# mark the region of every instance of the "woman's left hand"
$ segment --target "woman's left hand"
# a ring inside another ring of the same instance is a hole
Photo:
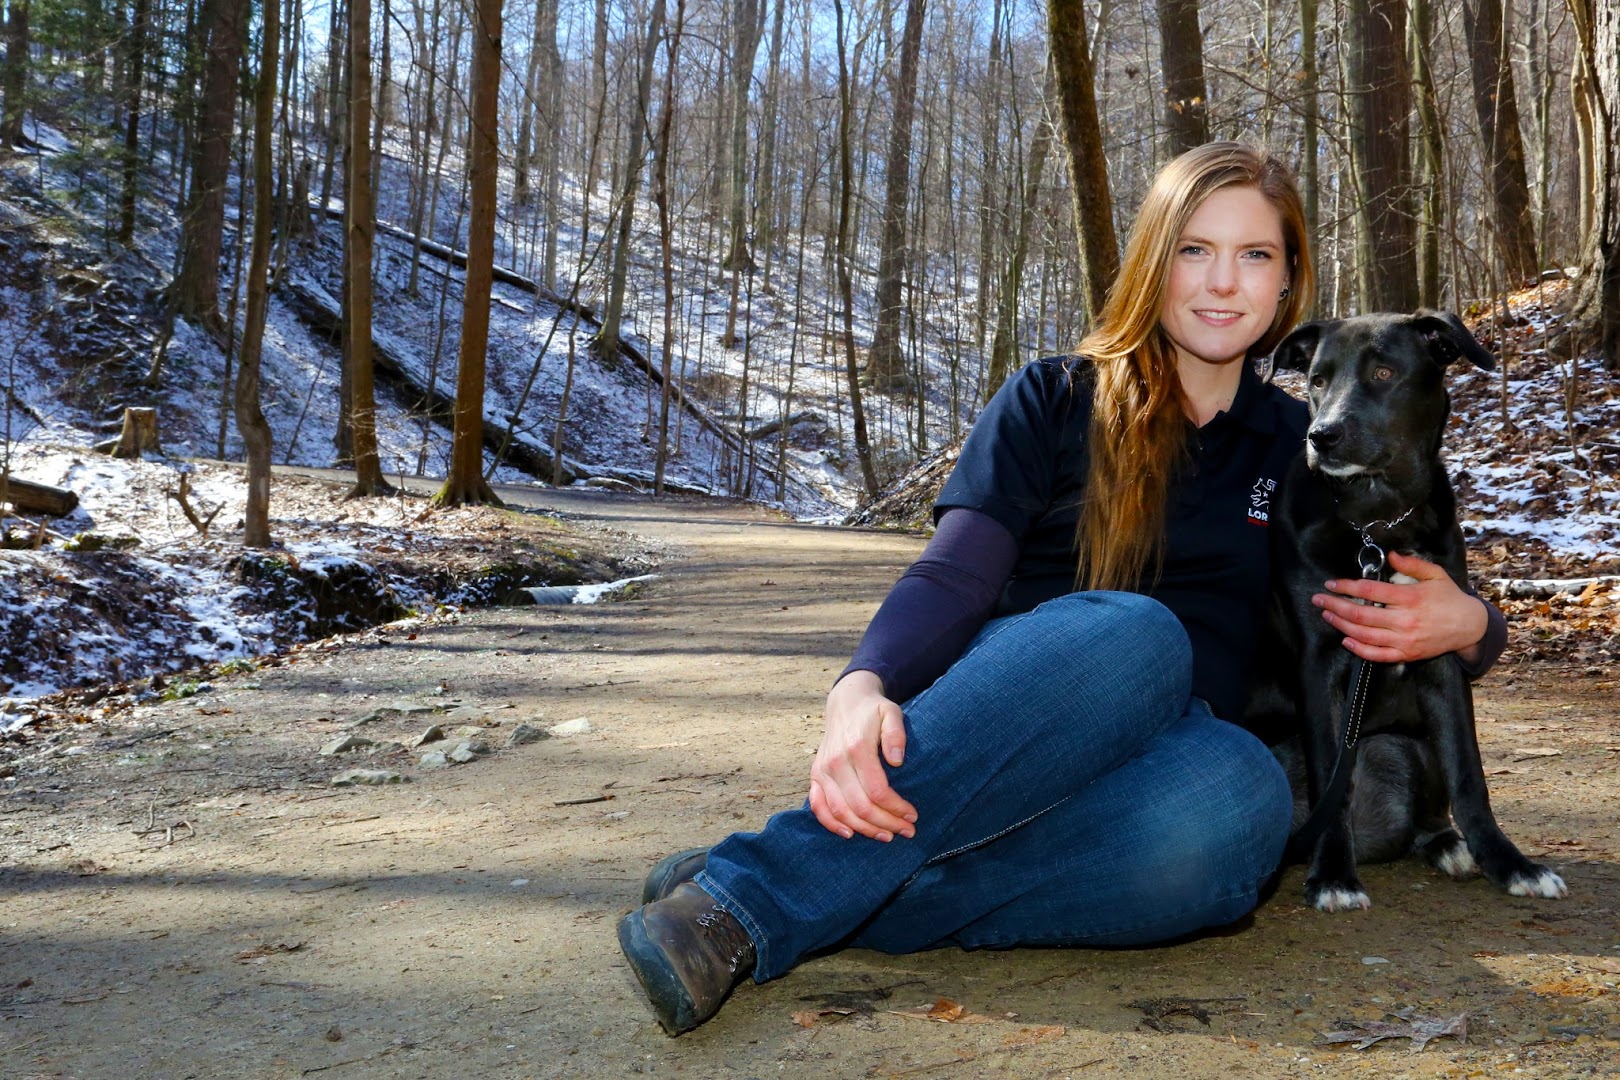
[[[1387,556],[1392,570],[1416,580],[1410,583],[1381,582],[1373,579],[1344,579],[1325,582],[1328,591],[1311,597],[1329,624],[1345,635],[1344,646],[1365,660],[1387,663],[1422,660],[1457,651],[1469,660],[1487,630],[1488,619],[1484,603],[1458,586],[1440,565],[1392,550]],[[1370,604],[1357,604],[1353,598],[1365,600]]]

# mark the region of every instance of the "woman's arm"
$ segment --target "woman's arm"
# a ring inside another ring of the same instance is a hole
[[[1327,592],[1312,597],[1331,626],[1345,634],[1345,647],[1365,659],[1377,662],[1418,661],[1454,652],[1471,679],[1480,677],[1493,665],[1506,645],[1506,623],[1498,609],[1455,583],[1443,568],[1426,560],[1393,551],[1388,554],[1391,568],[1415,581],[1401,584],[1357,579],[1326,582]],[[1360,605],[1350,597],[1372,602]]]
[[[828,696],[825,733],[811,770],[810,806],[821,825],[848,839],[856,833],[883,841],[913,836],[917,811],[890,786],[882,762],[897,768],[903,764],[906,739],[903,714],[898,704],[932,683],[956,659],[993,610],[1018,556],[1017,542],[1003,525],[979,511],[959,507],[945,512],[925,552],[899,579],[874,617],[854,657]]]

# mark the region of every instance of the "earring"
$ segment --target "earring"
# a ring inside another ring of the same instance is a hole
[[[1284,285],[1279,294],[1279,299],[1286,299],[1290,293],[1290,286]]]

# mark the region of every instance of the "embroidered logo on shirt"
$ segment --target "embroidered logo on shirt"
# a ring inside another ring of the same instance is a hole
[[[1247,514],[1250,523],[1263,527],[1269,527],[1269,512],[1270,500],[1276,488],[1276,480],[1262,477],[1256,480],[1250,495],[1250,504]]]

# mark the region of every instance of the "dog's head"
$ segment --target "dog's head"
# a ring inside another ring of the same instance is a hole
[[[1443,381],[1446,367],[1462,358],[1485,370],[1494,370],[1495,362],[1455,314],[1424,310],[1414,315],[1377,314],[1304,324],[1283,340],[1273,355],[1276,369],[1306,372],[1311,420],[1307,435],[1307,462],[1312,470],[1339,479],[1384,480],[1400,488],[1424,474],[1437,454],[1450,403]]]

